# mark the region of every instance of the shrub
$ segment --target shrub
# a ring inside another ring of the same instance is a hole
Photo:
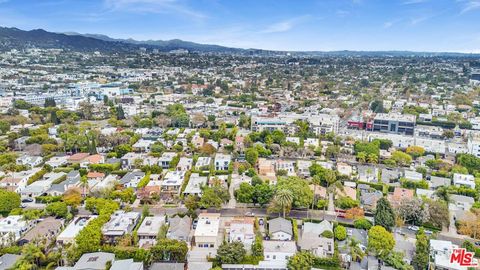
[[[360,218],[362,219],[355,220],[354,223],[354,227],[358,229],[361,229],[368,230],[372,227],[372,223],[368,220],[364,218]]]
[[[346,239],[347,235],[347,231],[345,227],[340,225],[338,225],[334,230],[335,234],[335,238],[340,241],[342,241]]]

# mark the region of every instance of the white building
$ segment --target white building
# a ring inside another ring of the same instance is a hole
[[[231,160],[231,155],[227,154],[225,154],[217,153],[215,157],[214,163],[215,165],[215,170],[221,171],[225,171],[229,169],[229,167]]]
[[[17,215],[12,215],[7,217],[0,220],[0,244],[5,245],[9,245],[19,240],[23,234],[27,232],[28,230],[32,228],[33,222],[27,221],[23,219],[23,216]]]
[[[219,244],[218,237],[220,225],[220,214],[214,213],[201,213],[198,217],[198,223],[194,233],[196,247],[203,248],[217,248]]]
[[[191,173],[189,181],[184,191],[185,196],[186,195],[194,195],[201,196],[202,191],[200,187],[207,185],[208,178],[205,176],[201,176],[197,173]]]
[[[453,180],[453,184],[456,186],[463,186],[475,189],[475,179],[473,175],[465,174],[454,173]]]
[[[89,222],[97,217],[98,216],[92,215],[90,216],[81,216],[75,217],[75,218],[57,237],[57,243],[62,245],[67,244],[74,243],[75,239],[75,238],[79,233]]]

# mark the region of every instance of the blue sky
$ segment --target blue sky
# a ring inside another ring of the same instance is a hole
[[[49,31],[62,32],[99,33],[118,38],[151,39],[171,39],[176,38],[197,42],[245,48],[256,48],[282,50],[392,50],[480,52],[480,0],[221,0],[0,0],[0,25],[25,29],[43,28]]]

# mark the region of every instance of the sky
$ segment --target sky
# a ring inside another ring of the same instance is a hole
[[[53,32],[70,32],[103,34],[116,38],[133,38],[139,40],[157,40],[180,39],[201,43],[222,45],[231,47],[299,51],[364,50],[368,51],[389,50],[429,51],[434,52],[469,52],[480,53],[480,0],[0,0],[0,26],[15,27],[26,30],[41,28]]]

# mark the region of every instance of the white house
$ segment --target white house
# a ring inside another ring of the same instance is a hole
[[[453,184],[456,186],[463,186],[475,189],[475,179],[473,175],[465,174],[454,173],[453,180]]]
[[[225,171],[229,169],[229,167],[231,160],[231,155],[227,154],[225,154],[217,153],[215,157],[215,162],[214,160],[215,166],[215,170],[220,170],[220,171],[224,170]]]

